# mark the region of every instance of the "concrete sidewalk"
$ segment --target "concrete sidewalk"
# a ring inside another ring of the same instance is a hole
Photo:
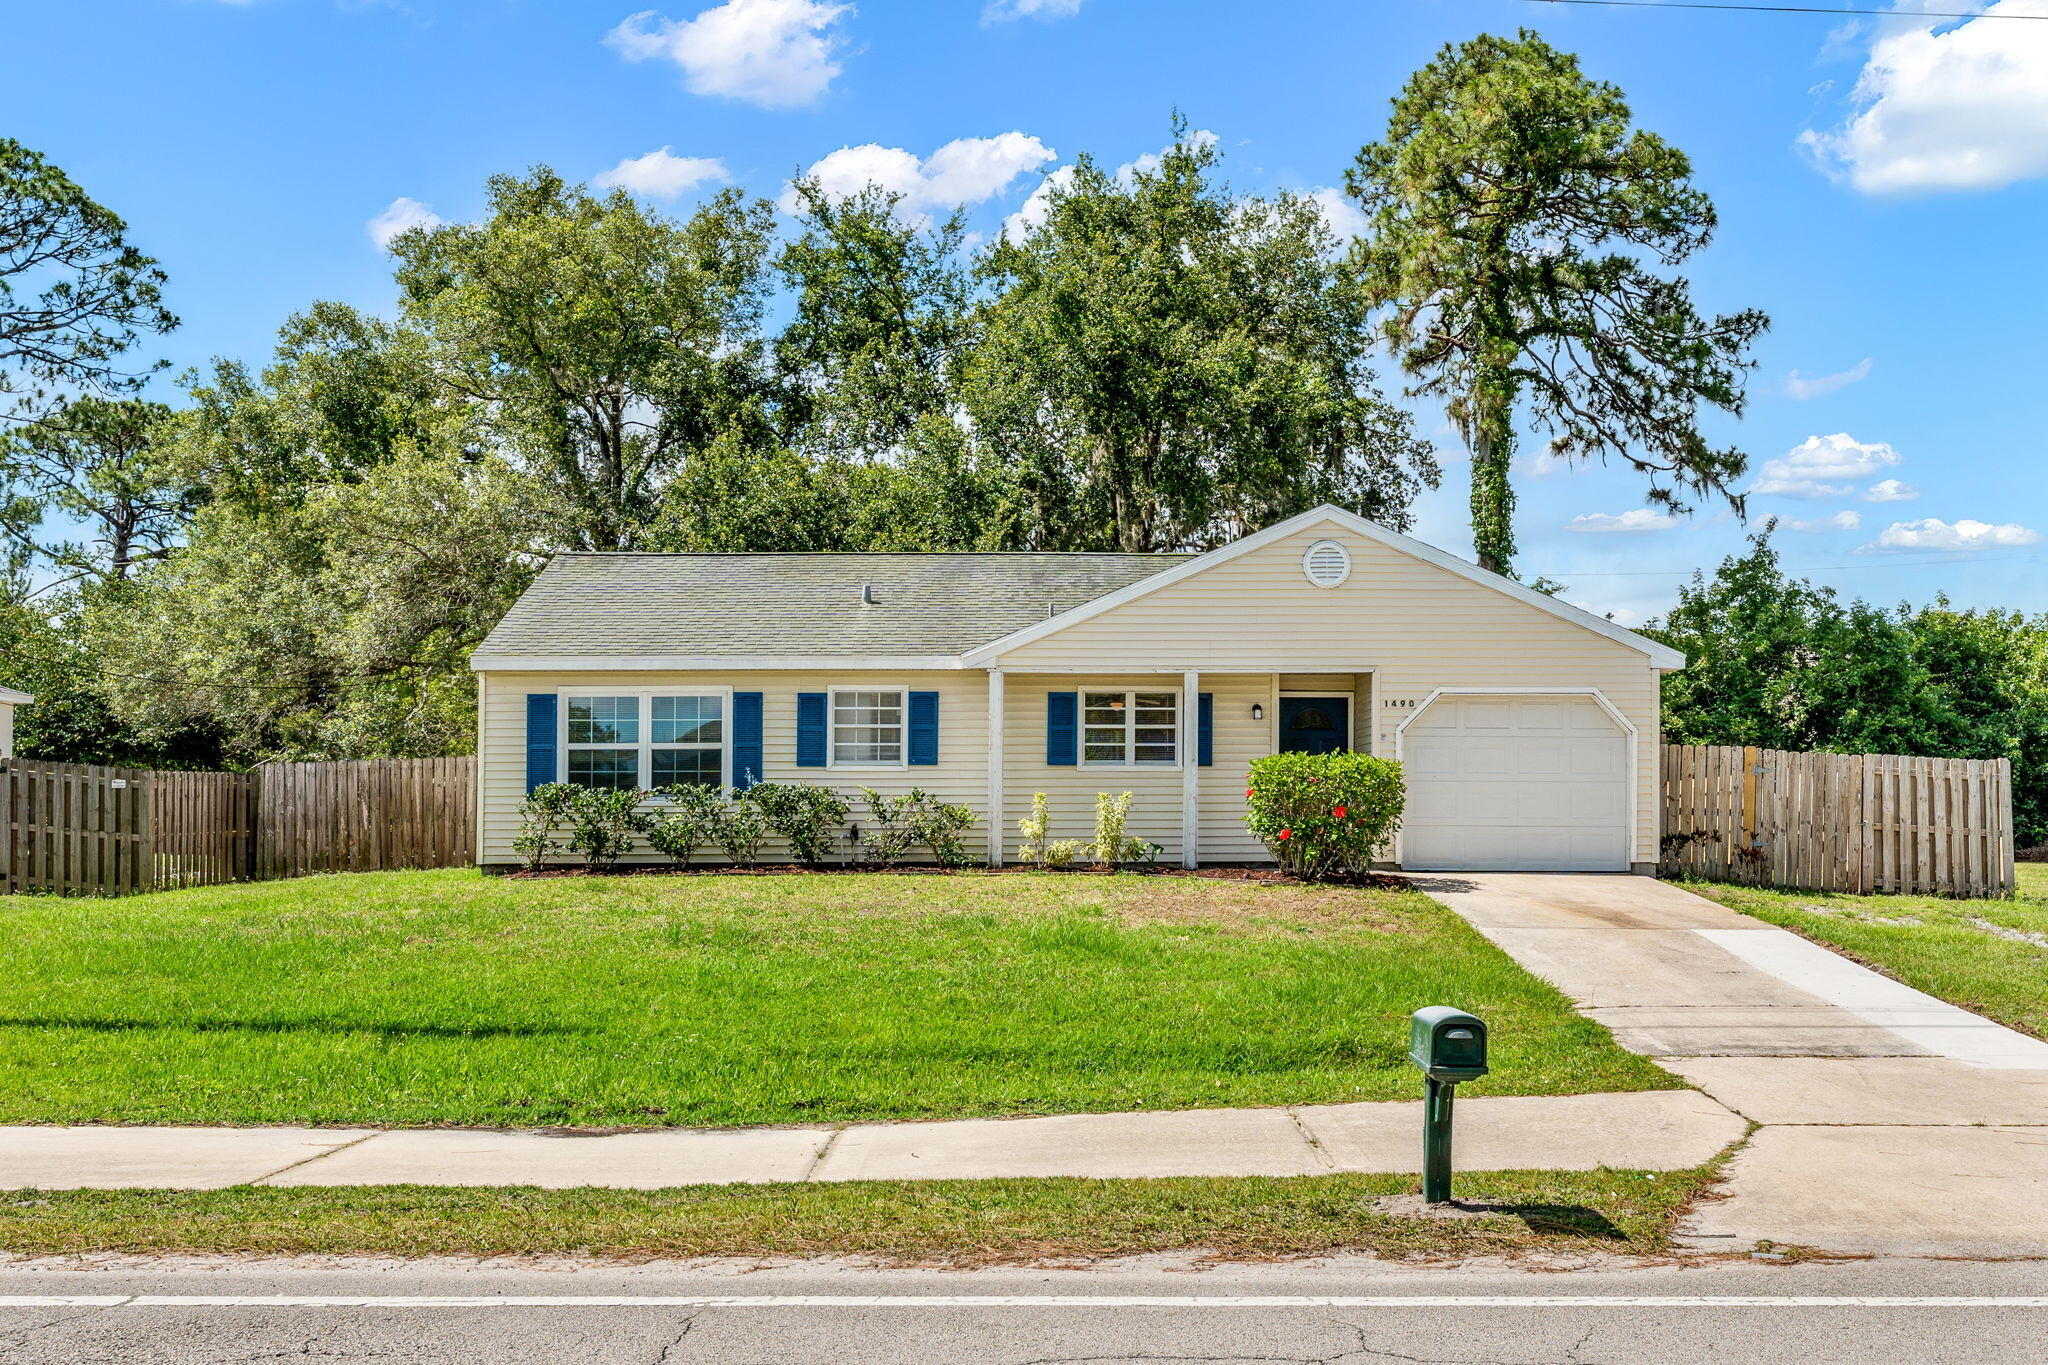
[[[1730,1165],[1726,1198],[1701,1205],[1686,1227],[1699,1247],[1747,1247],[1762,1239],[1859,1253],[2048,1257],[2048,1045],[1903,985],[1790,933],[1661,882],[1623,875],[1459,874],[1414,879],[1533,972],[1555,983],[1629,1048],[1652,1057],[1760,1127]]]
[[[428,1185],[655,1188],[688,1184],[1064,1176],[1107,1178],[1420,1171],[1420,1102],[1263,1109],[1227,1109],[803,1128],[649,1131],[587,1136],[530,1131],[92,1127],[0,1127],[0,1188],[219,1188],[247,1184],[290,1186]],[[1457,1163],[1461,1169],[1683,1169],[1701,1164],[1743,1135],[1744,1121],[1697,1091],[1459,1100]]]

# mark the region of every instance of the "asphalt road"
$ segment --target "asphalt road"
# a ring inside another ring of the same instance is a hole
[[[1364,1365],[1384,1361],[1506,1365],[1591,1365],[1595,1362],[2015,1362],[2048,1359],[2048,1264],[1899,1261],[1530,1272],[1393,1270],[1364,1261],[1190,1269],[1162,1264],[1057,1271],[883,1272],[821,1266],[758,1269],[692,1266],[487,1268],[459,1264],[137,1263],[99,1268],[0,1266],[0,1360],[9,1365],[225,1365],[229,1362],[647,1362],[792,1362],[1035,1365],[1081,1362]],[[1880,1301],[1931,1297],[1971,1300],[1937,1305]]]

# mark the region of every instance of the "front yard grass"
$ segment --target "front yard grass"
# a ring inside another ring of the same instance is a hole
[[[17,1191],[0,1195],[0,1252],[29,1257],[100,1254],[339,1254],[676,1258],[702,1256],[856,1256],[891,1263],[970,1265],[1184,1251],[1248,1259],[1362,1249],[1389,1257],[1443,1259],[1485,1255],[1664,1252],[1681,1209],[1712,1179],[1708,1172],[1460,1172],[1459,1200],[1497,1205],[1499,1211],[1468,1219],[1397,1217],[1373,1207],[1376,1198],[1413,1192],[1414,1176],[1360,1174],[1286,1178],[1187,1178],[1117,1181],[1068,1179],[699,1186],[647,1191],[375,1187],[325,1190],[240,1187],[219,1191]]]
[[[1495,1072],[1466,1093],[1530,1095],[1668,1088],[1682,1083],[1629,1052],[1442,907],[1417,893],[1140,876],[982,875],[643,876],[525,880],[446,870],[331,876],[104,900],[0,897],[0,1122],[609,1126],[780,1124],[1415,1098],[1420,1081],[1405,1059],[1408,1012],[1437,1002],[1472,1009],[1491,1023]]]
[[[2017,864],[2018,894],[2009,900],[1890,895],[1863,896],[1753,888],[1720,883],[1686,883],[1688,889],[1842,951],[1915,988],[2038,1037],[2048,1038],[2048,864]]]

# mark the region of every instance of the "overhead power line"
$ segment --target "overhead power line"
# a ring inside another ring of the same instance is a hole
[[[1826,15],[1831,16],[1861,16],[1916,19],[1975,19],[2048,21],[2048,14],[1885,10],[1808,6],[1713,3],[1709,0],[1530,0],[1534,3],[1588,5],[1593,6]]]

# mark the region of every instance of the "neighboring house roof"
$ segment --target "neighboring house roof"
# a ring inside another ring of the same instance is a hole
[[[556,555],[479,647],[473,660],[477,667],[512,668],[528,658],[560,667],[566,658],[617,664],[627,660],[735,661],[786,658],[868,659],[904,666],[941,657],[956,666],[959,654],[1193,558],[1186,554],[1017,553],[719,554],[575,553]]]
[[[0,704],[17,705],[23,705],[31,703],[35,699],[31,695],[0,686]]]

